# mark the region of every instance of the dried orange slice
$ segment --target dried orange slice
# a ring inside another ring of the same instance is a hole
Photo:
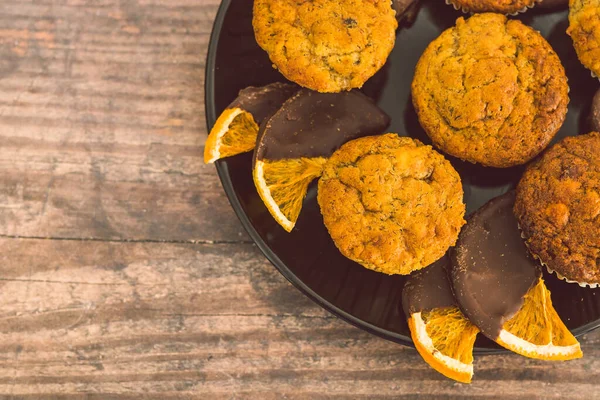
[[[258,193],[269,211],[278,223],[288,232],[292,230],[300,213],[309,185],[313,180],[321,176],[324,165],[327,159],[323,157],[306,158],[275,160],[257,160],[253,172],[253,177]]]
[[[246,152],[252,151],[255,147],[260,124],[268,117],[277,111],[285,101],[299,89],[296,85],[276,82],[262,87],[248,87],[240,91],[237,98],[223,111],[212,128],[205,145],[204,158],[205,163],[213,163],[219,159],[232,156]]]
[[[453,306],[415,313],[410,316],[408,323],[412,338],[416,348],[424,360],[434,369],[447,377],[463,383],[470,383],[473,375],[473,358],[472,354],[475,340],[479,331],[462,313],[457,306]]]
[[[437,371],[450,378],[465,383],[470,383],[473,375],[473,348],[476,337],[479,331],[461,312],[453,295],[447,273],[449,258],[445,256],[431,265],[410,275],[404,286],[402,294],[402,303],[404,312],[408,317],[408,324],[415,347],[426,362]]]
[[[240,108],[234,108],[230,109],[226,109],[218,118],[207,139],[205,147],[204,158],[205,163],[213,163],[218,159],[252,151],[255,146],[259,128],[252,115]]]
[[[553,307],[550,295],[543,280],[540,265],[529,253],[521,234],[513,210],[515,202],[515,192],[511,191],[488,202],[470,217],[460,234],[456,245],[451,252],[451,280],[456,301],[469,320],[477,326],[484,335],[506,348],[527,357],[548,360],[568,360],[581,357],[582,353],[578,342],[560,319]]]
[[[524,304],[514,317],[505,323],[496,342],[502,346],[514,352],[527,357],[545,360],[569,360],[583,357],[579,343],[564,324],[553,307],[549,291],[546,287],[544,281],[540,278],[537,284],[528,291],[524,298]]]

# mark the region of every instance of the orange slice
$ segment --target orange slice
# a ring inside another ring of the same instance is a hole
[[[463,383],[470,383],[473,375],[473,358],[472,354],[475,340],[479,330],[462,313],[456,305],[451,307],[439,308],[430,311],[413,313],[408,320],[408,324],[415,347],[426,362],[434,369],[447,377]]]
[[[564,324],[553,307],[549,291],[541,277],[537,284],[530,289],[524,298],[524,304],[514,317],[506,322],[497,340],[498,344],[516,353],[527,357],[545,360],[569,360],[579,358],[583,356],[579,343]]]
[[[322,174],[324,165],[327,159],[323,157],[290,159],[276,160],[257,160],[253,170],[253,177],[258,193],[271,214],[280,225],[288,232],[292,230],[297,220],[310,183]]]
[[[252,115],[248,112],[240,108],[228,108],[218,118],[209,135],[206,142],[204,154],[204,159],[205,163],[213,163],[217,160],[222,158],[236,155],[242,153],[252,151],[255,147],[257,137],[259,128]]]

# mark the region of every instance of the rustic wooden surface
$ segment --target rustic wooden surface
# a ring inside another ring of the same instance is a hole
[[[206,137],[203,97],[205,54],[219,0],[0,0],[0,399],[71,399],[388,398],[404,396],[408,398],[585,398],[600,397],[600,332],[582,338],[585,359],[566,363],[545,363],[510,355],[477,357],[475,382],[469,386],[453,383],[428,368],[414,351],[376,338],[330,316],[291,287],[252,245],[232,211],[218,181],[214,167],[202,165],[203,145]]]

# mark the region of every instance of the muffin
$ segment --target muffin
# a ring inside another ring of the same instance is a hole
[[[436,146],[445,152],[466,161],[486,166],[504,168],[526,163],[540,153],[550,142],[563,123],[566,115],[568,102],[568,86],[564,69],[556,53],[540,34],[516,20],[508,20],[504,15],[488,13],[475,15],[467,20],[459,17],[456,26],[445,31],[426,48],[417,65],[412,85],[413,102],[421,124]]]
[[[503,14],[515,14],[526,11],[527,9],[536,6],[536,0],[446,0],[446,3],[453,5],[455,9],[465,12],[478,13],[491,12]]]
[[[597,17],[600,13],[600,0],[570,0],[569,5],[569,26],[566,33],[571,36],[575,50],[580,61],[584,66],[590,70],[594,76],[600,76],[600,18]]]
[[[369,269],[389,274],[406,274],[424,268],[443,256],[449,247],[453,245],[464,222],[465,207],[460,177],[449,162],[440,153],[416,140],[391,134],[361,138],[348,142],[335,152],[325,165],[323,173],[318,185],[318,201],[325,224],[335,244],[343,255]]]
[[[566,138],[551,148],[534,164],[527,170],[518,185],[516,202],[514,210],[530,251],[551,271],[569,282],[575,282],[585,286],[597,286],[600,282],[600,133],[595,132],[582,136]]]
[[[253,12],[253,25],[257,42],[268,54],[275,67],[288,79],[310,89],[321,92],[338,92],[360,87],[384,65],[395,43],[395,31],[398,26],[390,0],[316,0],[310,1],[288,0],[255,0]]]

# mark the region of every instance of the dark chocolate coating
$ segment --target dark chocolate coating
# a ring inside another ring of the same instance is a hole
[[[319,93],[306,89],[302,89],[284,103],[280,109],[268,120],[262,124],[259,131],[255,153],[255,159],[261,160],[266,158],[270,160],[321,157],[328,157],[343,144],[358,137],[381,134],[389,126],[390,117],[383,111],[369,98],[358,91],[354,91],[339,93]]]
[[[240,91],[237,98],[226,108],[240,108],[252,114],[255,122],[259,125],[267,118],[275,113],[281,106],[288,99],[299,90],[298,86],[294,84],[276,82],[262,87],[248,87]]]
[[[538,7],[546,9],[563,8],[568,8],[569,2],[569,0],[540,0],[542,1],[538,1],[535,7]]]
[[[437,308],[453,307],[457,305],[452,292],[446,269],[449,263],[448,257],[446,255],[431,265],[410,275],[404,286],[402,294],[402,304],[404,312],[407,318],[412,314],[417,312],[430,311]]]
[[[493,340],[497,339],[504,324],[514,316],[523,305],[525,295],[541,276],[540,263],[533,259],[526,247],[513,212],[516,192],[512,191],[490,201],[477,211],[467,222],[460,235],[456,246],[451,252],[451,282],[456,301],[467,318],[480,329],[483,334]]]
[[[592,102],[590,110],[589,119],[589,124],[592,131],[600,132],[600,88],[594,96]]]
[[[411,25],[414,21],[417,15],[420,5],[420,0],[392,0],[392,7],[396,12],[396,18],[399,24]]]

